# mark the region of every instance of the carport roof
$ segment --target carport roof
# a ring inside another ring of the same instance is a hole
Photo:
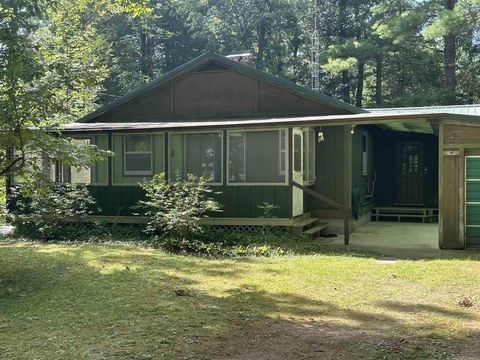
[[[374,124],[387,130],[433,134],[437,133],[438,121],[457,122],[467,124],[480,125],[480,116],[463,115],[447,113],[377,113],[365,113],[342,115],[312,116],[292,117],[264,118],[209,119],[184,121],[173,119],[162,122],[154,121],[150,122],[82,123],[78,122],[58,126],[56,130],[67,133],[105,132],[159,130],[205,129],[248,128],[256,127],[301,126],[363,125]]]

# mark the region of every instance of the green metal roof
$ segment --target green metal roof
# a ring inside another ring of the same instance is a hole
[[[202,65],[212,61],[219,63],[244,75],[252,77],[314,101],[339,109],[347,111],[351,113],[363,113],[367,111],[324,94],[315,92],[305,87],[297,85],[289,81],[267,73],[249,66],[237,62],[220,55],[212,53],[206,53],[178,67],[155,80],[142,86],[135,90],[83,117],[77,122],[91,122],[96,118],[107,113],[112,110],[137,98],[169,83],[177,78],[193,71]]]

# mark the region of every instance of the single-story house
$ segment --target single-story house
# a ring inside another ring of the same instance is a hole
[[[115,152],[115,156],[100,162],[90,169],[77,169],[56,165],[53,176],[57,181],[87,184],[101,209],[97,217],[114,221],[136,221],[132,208],[144,195],[137,182],[163,171],[168,178],[190,174],[204,176],[215,189],[223,211],[204,221],[207,225],[249,227],[265,224],[302,229],[311,234],[325,230],[343,232],[347,244],[351,232],[366,221],[390,218],[417,218],[423,221],[439,221],[439,247],[446,249],[459,249],[480,245],[480,117],[439,112],[370,112],[273,76],[252,67],[216,54],[205,54],[189,62],[73,123],[62,127],[63,134]],[[262,211],[258,206],[265,201],[278,206],[274,219],[261,219]]]

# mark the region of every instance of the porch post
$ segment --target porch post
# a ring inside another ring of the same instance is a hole
[[[344,128],[344,180],[343,184],[344,190],[344,215],[344,244],[347,245],[349,244],[350,227],[351,209],[351,205],[352,199],[351,200],[352,167],[352,146],[351,125],[345,125]]]
[[[113,158],[114,157],[110,156],[107,159],[107,182],[108,186],[112,186],[113,182]],[[108,151],[114,152],[113,151],[113,136],[112,132],[108,132],[110,133],[107,133],[108,141],[108,146],[107,144]]]
[[[289,208],[288,212],[293,219],[293,128],[289,127],[288,129],[286,147],[287,145],[287,152],[288,164],[287,168],[288,180],[288,204]]]
[[[163,173],[164,171],[165,181],[169,183],[169,175],[170,177],[169,170],[169,134],[166,130],[163,135],[164,139],[164,147],[163,152],[164,158],[163,158],[164,166]]]

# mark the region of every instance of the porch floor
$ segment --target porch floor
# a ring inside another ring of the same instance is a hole
[[[370,222],[355,230],[350,236],[350,247],[380,252],[386,255],[397,256],[431,256],[439,254],[440,250],[438,246],[438,223],[408,223],[386,222]],[[343,244],[344,239],[341,233],[334,241],[335,244]]]

